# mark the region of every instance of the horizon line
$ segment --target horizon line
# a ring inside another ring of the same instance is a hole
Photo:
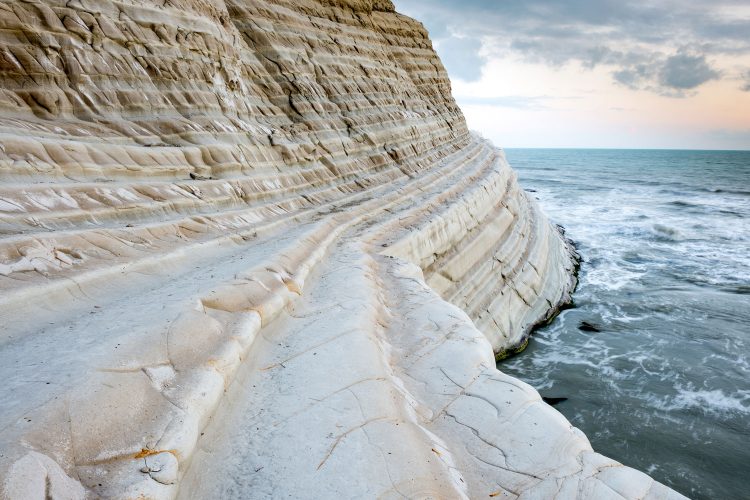
[[[641,151],[681,151],[704,152],[737,152],[750,153],[750,149],[724,149],[702,148],[675,148],[669,147],[657,148],[619,147],[590,147],[568,146],[498,146],[502,150],[511,149],[534,149],[557,150],[607,150],[614,151],[618,150]]]

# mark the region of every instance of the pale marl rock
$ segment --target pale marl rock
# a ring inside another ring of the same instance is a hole
[[[547,319],[572,293],[575,260],[567,243],[519,186],[501,151],[469,132],[423,26],[395,12],[390,1],[170,0],[162,4],[137,0],[13,1],[0,5],[0,227],[0,376],[4,380],[0,410],[0,489],[6,498],[187,498],[340,497],[678,498],[677,494],[640,473],[594,453],[586,439],[530,387],[495,370],[494,357],[522,347],[533,325]]]
[[[170,485],[175,483],[178,478],[178,464],[177,460],[173,454],[169,452],[164,452],[144,457],[145,466],[141,468],[141,473],[147,473],[154,480],[161,484]]]
[[[81,484],[68,476],[55,461],[44,455],[36,452],[30,451],[20,459],[16,461],[8,472],[8,476],[5,481],[3,494],[9,498],[21,498],[29,500],[45,500],[51,498],[58,500],[76,500],[85,498],[85,490]]]

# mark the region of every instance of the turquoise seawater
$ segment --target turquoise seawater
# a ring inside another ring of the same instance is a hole
[[[569,398],[555,407],[588,435],[594,449],[625,464],[646,471],[656,479],[693,498],[750,498],[750,249],[750,152],[635,150],[533,150],[511,149],[505,151],[524,188],[537,198],[552,221],[563,226],[583,256],[579,286],[574,296],[576,307],[563,312],[551,325],[537,331],[525,352],[498,365],[500,369],[535,386],[543,396]],[[594,326],[582,330],[582,321]]]

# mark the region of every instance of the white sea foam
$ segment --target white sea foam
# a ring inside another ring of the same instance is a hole
[[[731,413],[750,414],[750,391],[738,391],[732,394],[728,394],[721,390],[717,389],[713,390],[697,389],[678,387],[678,392],[676,396],[668,400],[652,398],[655,407],[665,411],[670,411],[690,409],[697,409],[707,414],[726,414]]]
[[[621,290],[629,285],[636,280],[643,276],[645,272],[630,271],[612,262],[607,262],[606,264],[594,269],[589,270],[584,276],[587,285],[600,288],[611,291],[616,291]]]
[[[657,223],[652,226],[652,229],[655,235],[661,238],[673,241],[678,241],[682,239],[682,235],[681,231],[676,228],[672,227],[662,224]]]
[[[727,453],[737,462],[747,461],[747,454],[731,456],[734,441],[746,442],[750,433],[750,360],[746,325],[750,323],[750,197],[730,193],[750,183],[750,158],[747,154],[560,151],[509,153],[509,162],[518,168],[521,181],[534,189],[550,219],[564,227],[584,258],[574,308],[535,335],[540,341],[529,353],[507,361],[512,373],[543,389],[554,388],[555,393],[572,396],[560,409],[600,445],[614,451],[619,444],[606,436],[621,436],[620,428],[637,428],[664,437],[663,446],[679,455],[691,441],[709,454]],[[629,440],[627,454],[640,459],[649,472],[690,485],[693,492],[701,492],[702,477],[713,477],[716,464],[685,465],[687,473],[654,464],[652,441]],[[580,320],[601,326],[601,333],[578,331]],[[746,492],[741,478],[725,491]],[[541,169],[535,172],[525,171],[523,163]],[[738,498],[737,494],[704,496]]]

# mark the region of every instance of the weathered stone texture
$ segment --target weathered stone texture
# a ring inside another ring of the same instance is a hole
[[[450,83],[422,25],[395,12],[391,1],[135,0],[14,0],[0,4],[0,374],[4,381],[0,411],[0,487],[7,498],[111,498],[232,497],[459,497],[463,496],[635,498],[675,496],[663,486],[590,450],[589,442],[531,388],[496,371],[492,356],[522,346],[531,328],[570,297],[574,261],[567,243],[519,186],[501,151],[469,132],[450,92]]]

